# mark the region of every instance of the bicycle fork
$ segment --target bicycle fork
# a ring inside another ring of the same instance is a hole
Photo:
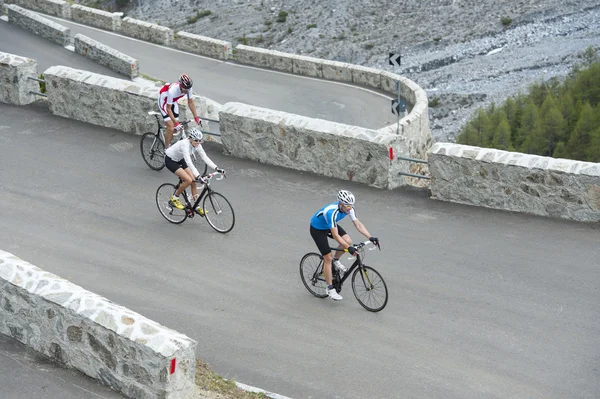
[[[367,291],[370,291],[374,289],[374,287],[369,277],[365,268],[363,267],[366,265],[362,264],[360,267],[361,271],[361,277],[364,285]]]

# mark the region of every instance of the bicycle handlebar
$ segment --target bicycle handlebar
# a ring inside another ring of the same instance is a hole
[[[353,244],[357,251],[358,250],[362,249],[364,247],[369,244],[373,244],[374,245],[381,250],[380,246],[378,245],[376,245],[369,240],[363,242],[359,242],[358,244]],[[344,252],[349,252],[348,249],[344,249]],[[371,250],[375,249],[376,248],[372,248]]]
[[[208,180],[212,179],[214,177],[217,179],[215,180],[221,180],[224,178],[226,178],[226,175],[219,172],[214,172],[201,177],[203,177]],[[203,182],[199,180],[195,180],[196,183],[203,183]],[[219,177],[215,177],[216,176],[221,176]]]

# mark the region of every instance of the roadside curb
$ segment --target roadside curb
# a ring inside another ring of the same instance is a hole
[[[292,399],[292,398],[274,393],[255,387],[248,385],[242,383],[236,382],[236,386],[241,389],[245,391],[256,393],[261,393],[268,397],[268,398],[275,399]]]

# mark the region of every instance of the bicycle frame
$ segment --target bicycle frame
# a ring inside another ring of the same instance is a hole
[[[188,198],[187,192],[184,189],[182,192],[187,208],[191,211],[188,217],[193,217],[193,210],[197,208],[204,196],[213,191],[210,186],[210,182],[212,178],[216,175],[222,175],[217,172],[215,172],[205,176],[204,177],[208,180],[204,183],[198,180],[194,180],[192,184],[198,184],[196,183],[204,184],[204,187],[193,204],[191,204]],[[179,188],[182,182],[181,177],[178,183],[175,187],[176,191]],[[220,180],[219,178],[216,180]]]
[[[366,265],[362,261],[362,257],[360,251],[363,247],[367,245],[371,241],[366,241],[361,243],[361,247],[357,250],[356,255],[356,259],[350,267],[344,274],[342,278],[337,282],[341,287],[345,281],[352,273],[357,267],[361,269]],[[367,274],[365,273],[360,273],[361,277],[365,286],[372,287],[372,284]],[[339,277],[340,272],[336,270],[332,264],[332,275],[335,281],[336,273]],[[338,250],[338,248],[330,248],[333,250]],[[323,257],[321,255],[321,259],[324,265]],[[367,281],[364,281],[366,277]]]

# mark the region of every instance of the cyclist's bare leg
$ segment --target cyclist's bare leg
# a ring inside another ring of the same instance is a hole
[[[165,138],[165,148],[168,148],[170,145],[172,140],[174,128],[174,125],[171,119],[167,119],[165,122],[166,127]]]
[[[344,252],[343,251],[344,247],[340,245],[339,244],[338,249],[335,253],[335,257],[338,259],[342,256]],[[342,238],[348,245],[352,245],[352,241],[349,235],[347,234],[346,234],[342,236]]]
[[[178,168],[175,173],[182,181],[182,182],[179,186],[179,187],[176,191],[175,196],[177,197],[192,183],[193,179],[190,174],[189,174],[182,168]]]
[[[325,279],[328,286],[333,284],[332,283],[332,261],[333,257],[331,252],[327,253],[329,254],[323,255],[324,265],[324,269]]]
[[[197,186],[195,182],[192,182],[191,185],[191,190],[193,197],[191,200],[194,201],[197,199],[198,195],[198,191]],[[185,172],[189,175],[192,180],[196,179],[195,178],[191,169],[189,167],[185,169]]]

